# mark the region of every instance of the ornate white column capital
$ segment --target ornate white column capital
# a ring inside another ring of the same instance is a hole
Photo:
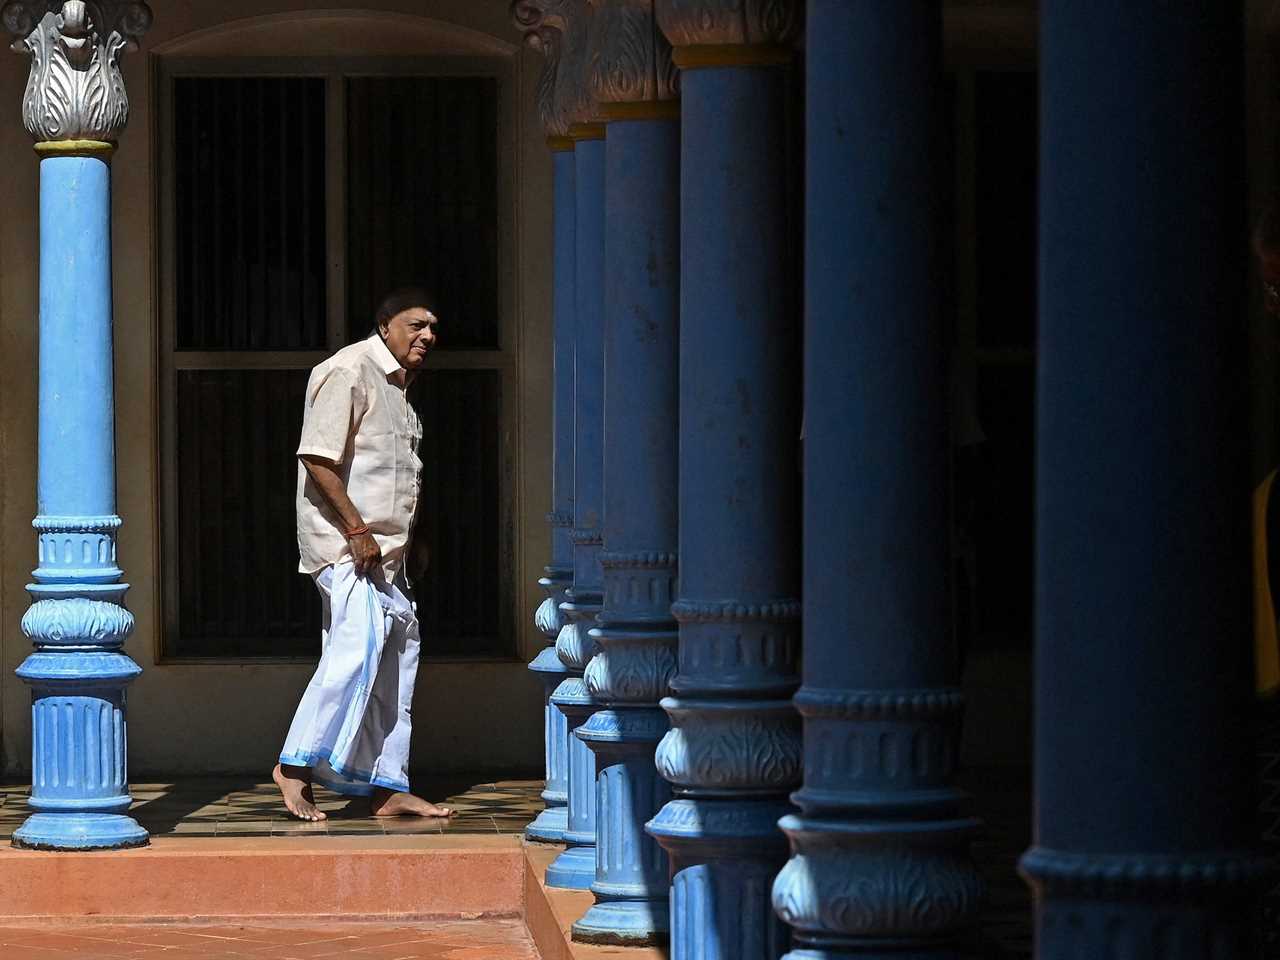
[[[137,40],[151,25],[152,13],[147,3],[137,0],[9,0],[0,10],[4,26],[16,38],[11,49],[31,56],[31,66],[23,103],[24,126],[37,142],[74,140],[115,141],[128,120],[128,100],[119,64],[122,51],[137,49]]]
[[[593,122],[595,107],[588,81],[589,36],[593,11],[589,0],[512,0],[511,13],[527,44],[543,54],[547,62],[536,92],[537,105],[548,137],[553,140],[567,138],[573,125]]]
[[[695,47],[788,47],[798,34],[802,16],[803,0],[655,0],[657,20],[668,41],[676,48]]]
[[[589,82],[591,91],[605,115],[611,114],[610,104],[655,104],[678,99],[678,71],[672,59],[671,47],[659,28],[655,15],[654,0],[589,0],[595,12],[589,43]]]

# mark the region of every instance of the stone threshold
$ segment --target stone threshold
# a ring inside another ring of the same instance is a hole
[[[517,835],[299,836],[295,839],[247,837],[156,837],[149,847],[135,850],[58,853],[0,848],[0,926],[52,927],[68,930],[126,924],[169,925],[296,921],[307,923],[478,921],[492,918],[522,920],[542,960],[668,960],[666,949],[574,944],[569,929],[594,901],[590,892],[546,888],[545,868],[560,853],[560,846],[525,842]]]
[[[602,960],[606,958],[625,958],[629,960],[668,960],[669,952],[665,947],[655,948],[587,945],[573,942],[571,938],[571,925],[584,914],[594,901],[591,892],[548,888],[544,881],[546,868],[564,848],[555,845],[526,842],[523,847],[524,855],[524,922],[542,960]]]
[[[61,923],[184,922],[278,919],[455,920],[523,916],[525,863],[518,835],[440,835],[340,837],[298,835],[298,839],[217,837],[158,837],[146,848],[118,851],[56,853],[0,848],[0,924]]]

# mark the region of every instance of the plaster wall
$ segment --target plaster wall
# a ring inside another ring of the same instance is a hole
[[[268,772],[313,666],[293,663],[159,664],[158,410],[155,102],[151,79],[160,56],[416,56],[450,52],[512,58],[516,80],[515,219],[503,227],[515,232],[516,373],[517,417],[506,427],[514,433],[515,572],[520,659],[494,663],[423,663],[414,708],[414,764],[417,769],[539,768],[542,760],[541,688],[524,665],[543,644],[530,619],[540,598],[535,580],[550,551],[544,514],[550,502],[550,159],[533,106],[533,86],[541,70],[541,57],[522,48],[504,0],[381,0],[341,6],[298,0],[169,0],[153,4],[155,22],[140,51],[124,58],[132,116],[113,163],[116,421],[118,511],[125,521],[118,544],[137,628],[125,649],[146,671],[129,692],[129,743],[133,773]],[[25,56],[0,55],[0,296],[0,354],[4,359],[0,400],[0,736],[5,776],[22,776],[30,764],[29,694],[13,673],[30,648],[18,625],[28,602],[24,589],[36,559],[34,538],[37,388],[37,162],[18,112],[29,66]],[[77,362],[73,344],[65,362]]]

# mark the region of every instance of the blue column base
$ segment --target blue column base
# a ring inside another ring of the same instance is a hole
[[[1035,892],[1036,943],[1039,957],[1142,956],[1141,948],[1150,945],[1148,956],[1184,960],[1210,960],[1260,957],[1263,953],[1257,940],[1256,890],[1276,879],[1278,865],[1263,853],[1251,849],[1172,854],[1080,852],[1034,847],[1022,856],[1018,868]]]
[[[975,960],[983,955],[951,945],[941,945],[936,949],[921,946],[918,942],[909,945],[886,940],[883,944],[869,944],[859,947],[851,947],[847,945],[827,947],[808,947],[792,950],[783,955],[781,960]]]
[[[74,851],[120,849],[148,846],[149,836],[146,830],[130,817],[124,814],[68,812],[64,813],[36,813],[30,816],[12,836],[12,846],[25,849]]]
[[[588,747],[573,733],[597,708],[581,676],[569,675],[557,688],[550,702],[565,715],[568,747],[568,776],[569,798],[568,821],[561,840],[570,846],[546,869],[547,886],[574,889],[589,889],[595,878],[596,856],[594,760]]]
[[[561,843],[568,824],[568,813],[567,806],[548,806],[525,828],[524,835],[527,840],[535,842],[552,843]]]
[[[820,819],[788,814],[778,824],[791,841],[793,856],[773,883],[773,905],[779,916],[790,925],[796,945],[825,955],[954,957],[976,922],[985,892],[983,880],[969,855],[969,843],[982,824],[969,818],[921,821],[878,819]]]
[[[541,795],[546,807],[525,830],[526,839],[537,842],[561,843],[568,824],[567,753],[569,748],[566,718],[559,708],[550,702],[551,694],[569,673],[556,654],[554,647],[548,646],[542,650],[528,666],[529,670],[539,675],[545,687],[544,714],[544,727],[546,770],[546,783]]]
[[[788,846],[776,822],[792,809],[780,800],[731,800],[682,797],[670,801],[645,828],[666,850],[671,862],[670,930],[671,956],[677,960],[776,960],[788,946],[789,932],[771,908],[770,891],[775,876],[786,861]]]
[[[669,933],[669,904],[667,900],[642,899],[598,900],[583,917],[572,925],[571,932],[573,941],[593,944],[641,947],[661,945],[667,941]]]
[[[588,890],[595,878],[595,857],[596,853],[594,845],[573,845],[566,848],[546,870],[545,881],[547,886],[556,888]]]
[[[670,727],[666,714],[657,707],[621,705],[596,711],[575,733],[595,754],[597,777],[597,851],[595,880],[590,887],[597,901],[572,928],[573,941],[603,945],[653,946],[667,942],[669,931],[669,868],[665,852],[644,830],[645,823],[671,799],[671,786],[658,775],[653,756],[657,744]]]
[[[36,649],[15,672],[32,690],[33,765],[30,807],[35,811],[13,835],[13,846],[32,849],[65,850],[119,849],[147,845],[148,833],[126,813],[132,803],[128,790],[126,756],[125,688],[142,670],[119,650],[54,647]],[[54,600],[48,608],[31,607],[22,624],[28,635],[50,640],[55,616],[72,617],[74,609],[68,601]],[[78,624],[67,631],[72,640],[82,639],[88,631]],[[124,611],[121,622],[132,622]]]

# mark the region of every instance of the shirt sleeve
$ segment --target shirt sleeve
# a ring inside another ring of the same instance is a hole
[[[328,371],[318,386],[313,387],[309,384],[308,393],[314,395],[305,413],[297,456],[309,455],[321,457],[337,464],[342,462],[348,439],[355,423],[362,412],[361,396],[356,379],[352,373],[344,368],[336,367]]]

